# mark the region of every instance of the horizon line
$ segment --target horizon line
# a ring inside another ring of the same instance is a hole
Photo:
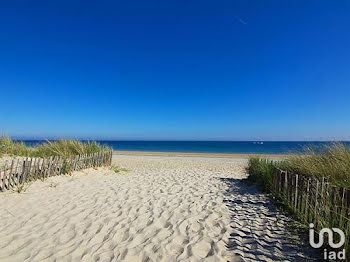
[[[62,139],[71,140],[90,141],[113,142],[344,142],[348,143],[350,140],[343,139],[337,140],[339,139],[326,139],[322,140],[312,139],[299,140],[299,139],[284,140],[262,139],[251,139],[243,140],[245,139],[229,140],[216,140],[210,139],[206,140],[176,139],[113,139],[91,138],[54,138],[17,138],[11,138],[12,140],[19,141],[33,141],[58,140]]]

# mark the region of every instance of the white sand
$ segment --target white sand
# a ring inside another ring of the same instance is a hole
[[[91,169],[75,173],[71,176],[53,177],[43,182],[39,181],[32,183],[24,193],[0,193],[0,261],[202,261],[271,261],[284,258],[295,261],[296,256],[304,256],[303,250],[297,245],[299,240],[288,231],[286,225],[291,221],[275,210],[264,195],[260,194],[237,180],[246,177],[244,170],[247,160],[195,157],[114,156],[114,164],[131,170],[130,172],[116,174],[110,170],[102,168],[97,170]]]

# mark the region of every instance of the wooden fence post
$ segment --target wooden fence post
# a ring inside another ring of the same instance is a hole
[[[288,200],[288,183],[287,178],[288,180],[287,175],[287,171],[285,171],[284,174],[284,193],[287,200]]]
[[[5,162],[4,171],[4,183],[6,188],[9,189],[10,185],[9,187],[9,181],[7,177],[7,164],[8,166],[7,161],[8,163],[7,159]]]
[[[77,155],[67,158],[59,156],[52,156],[48,158],[22,158],[12,159],[10,163],[7,159],[3,168],[0,168],[0,191],[8,190],[23,183],[35,180],[39,178],[42,179],[63,174],[63,171],[66,172],[88,168],[106,166],[112,164],[112,156],[113,150]],[[274,179],[278,181],[277,175]]]
[[[314,224],[316,229],[318,219],[317,218],[317,212],[318,196],[319,186],[319,182],[320,181],[316,180],[316,189],[315,198],[314,213]]]
[[[298,176],[296,173],[295,178],[295,200],[294,207],[297,212],[298,212],[297,208],[298,200]]]
[[[307,187],[306,198],[304,212],[304,218],[305,222],[306,222],[310,221],[308,219],[309,215],[308,217],[309,200],[309,196],[310,182],[309,178],[307,178]]]
[[[3,186],[3,179],[1,169],[0,167],[0,191],[4,191]]]

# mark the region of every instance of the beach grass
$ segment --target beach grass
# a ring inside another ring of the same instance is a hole
[[[96,142],[92,142],[88,141],[84,142],[76,140],[69,140],[61,139],[56,141],[52,141],[46,140],[46,142],[37,145],[32,147],[28,146],[23,142],[17,141],[13,141],[9,136],[3,135],[5,136],[0,137],[0,155],[20,156],[27,157],[46,157],[55,156],[70,157],[75,155],[88,154],[110,150],[107,146],[103,146]]]
[[[280,161],[270,161],[266,159],[257,157],[250,158],[249,161],[247,170],[250,175],[251,179],[259,183],[267,192],[272,182],[272,173],[274,168],[276,167],[283,170],[297,174],[315,178],[321,180],[323,177],[332,184],[347,188],[350,188],[350,148],[341,143],[332,143],[334,144],[324,146],[318,149],[310,148],[306,148],[305,154],[293,155],[288,157],[284,160]]]
[[[350,148],[341,143],[334,143],[334,144],[323,146],[321,151],[310,148],[306,148],[306,155],[298,155],[292,156],[279,164],[280,168],[297,174],[318,178],[324,178],[331,183],[343,187],[350,188]]]
[[[247,171],[249,175],[249,180],[257,183],[262,190],[266,192],[270,192],[273,179],[273,175],[275,168],[275,163],[271,160],[266,159],[257,157],[251,157],[249,160],[248,164]]]
[[[129,172],[131,171],[128,169],[113,165],[112,165],[108,168],[111,170],[115,172],[116,174],[124,172],[124,173]]]
[[[344,232],[347,237],[344,247],[349,254],[350,248],[348,237],[350,233],[349,208],[347,198],[350,186],[350,148],[344,144],[338,143],[331,144],[333,145],[324,146],[320,149],[307,148],[305,155],[297,155],[291,156],[281,161],[272,161],[262,158],[250,158],[247,169],[249,176],[248,181],[256,183],[266,192],[272,193],[276,204],[280,204],[288,210],[301,222],[308,226],[309,223],[313,223],[318,230],[322,228],[339,228]]]

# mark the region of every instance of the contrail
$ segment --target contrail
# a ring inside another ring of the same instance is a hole
[[[240,22],[241,24],[246,25],[248,24],[244,21],[244,20],[237,16],[235,16],[236,20]]]

